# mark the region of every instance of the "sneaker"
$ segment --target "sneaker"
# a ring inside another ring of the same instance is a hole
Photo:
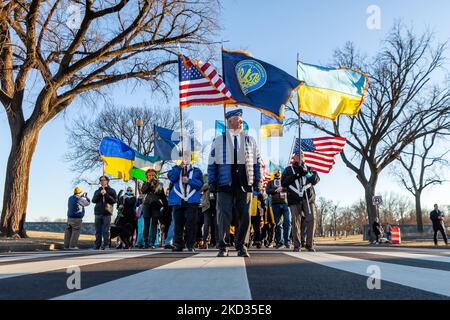
[[[281,248],[283,245],[282,243],[278,243],[275,247],[277,249]]]
[[[169,244],[168,244],[164,246],[164,249],[172,249],[175,247],[173,245]]]
[[[294,247],[293,252],[300,252],[300,248],[296,247]]]
[[[173,247],[172,250],[172,252],[182,252],[183,250],[183,248],[175,247]]]
[[[256,244],[256,248],[259,249],[261,249],[262,246],[261,243],[257,243],[259,244]]]
[[[241,248],[243,249],[238,250],[238,256],[241,257],[250,257],[250,256],[246,248]]]
[[[291,247],[291,245],[290,244],[286,244],[285,247],[286,249],[290,249]]]
[[[315,249],[310,247],[306,247],[306,250],[309,252],[316,252],[316,250]]]
[[[153,245],[152,244],[151,249],[156,249],[156,247],[157,246]]]
[[[266,245],[266,248],[273,248],[274,247],[272,243],[270,243]]]
[[[199,249],[207,250],[208,248],[208,244],[206,243],[204,243]]]
[[[220,249],[218,254],[217,257],[228,257],[229,255],[228,250],[226,249]]]

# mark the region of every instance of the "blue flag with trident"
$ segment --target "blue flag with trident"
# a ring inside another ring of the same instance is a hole
[[[295,78],[284,71],[270,64],[252,57],[249,53],[242,51],[230,51],[222,50],[223,73],[224,81],[235,102],[230,104],[245,105],[259,109],[262,112],[275,117],[281,120],[283,116],[284,106],[290,99],[292,91],[300,86],[300,81]]]

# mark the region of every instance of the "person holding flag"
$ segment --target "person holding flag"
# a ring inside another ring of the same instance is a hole
[[[301,237],[302,217],[304,217],[303,221],[306,232],[306,250],[315,252],[313,237],[314,237],[316,208],[315,201],[316,197],[314,187],[320,180],[318,174],[309,167],[305,165],[303,152],[294,153],[293,160],[290,166],[286,168],[281,180],[281,186],[287,189],[288,204],[292,217],[292,231],[294,246],[294,252],[300,252],[301,248]]]
[[[212,144],[208,168],[208,182],[211,192],[217,192],[217,206],[219,241],[219,257],[228,257],[227,243],[226,239],[232,220],[236,222],[235,241],[235,247],[240,257],[250,257],[244,244],[248,243],[250,223],[250,208],[253,191],[259,192],[261,179],[260,156],[256,141],[243,130],[242,109],[236,109],[226,113],[227,127],[227,132],[215,138]]]
[[[185,151],[180,165],[175,166],[168,172],[168,178],[173,186],[169,194],[168,200],[169,206],[174,207],[174,247],[172,251],[178,252],[187,247],[188,251],[195,252],[194,247],[195,242],[197,213],[201,199],[201,190],[203,186],[203,174],[200,169],[191,165],[191,155],[189,151]],[[185,235],[184,240],[182,235]]]

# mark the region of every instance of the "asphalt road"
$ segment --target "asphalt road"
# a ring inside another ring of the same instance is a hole
[[[273,249],[250,250],[251,258],[238,258],[235,251],[230,251],[230,258],[216,258],[217,250],[205,250],[195,253],[173,253],[167,250],[97,251],[85,251],[0,254],[0,300],[18,299],[99,300],[125,300],[129,299],[148,300],[280,300],[336,299],[350,300],[357,299],[401,300],[424,299],[450,299],[450,248],[434,249],[367,247],[344,247],[320,246],[316,253],[303,252],[293,253],[286,249],[277,250]]]

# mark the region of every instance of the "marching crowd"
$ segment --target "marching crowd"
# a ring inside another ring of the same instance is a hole
[[[315,206],[315,194],[313,186],[319,182],[318,174],[305,165],[300,154],[294,155],[292,163],[282,174],[280,169],[275,170],[274,177],[266,186],[262,182],[260,153],[254,139],[243,130],[242,110],[238,109],[226,113],[228,131],[213,141],[207,172],[205,176],[199,168],[191,164],[189,151],[184,153],[182,161],[168,172],[169,187],[165,190],[156,171],[149,169],[146,173],[147,182],[139,186],[137,196],[132,187],[118,193],[109,186],[109,179],[106,175],[99,178],[100,188],[96,190],[91,200],[77,187],[68,202],[68,218],[65,236],[65,249],[77,249],[82,219],[87,205],[94,202],[95,226],[96,232],[94,249],[110,249],[112,238],[118,238],[117,248],[154,248],[158,246],[175,251],[215,248],[219,249],[218,257],[228,256],[229,246],[235,246],[239,256],[249,257],[247,249],[251,246],[262,247],[291,248],[298,253],[303,246],[306,250],[314,251],[313,245]],[[117,215],[115,221],[111,221],[114,211],[116,206]]]
[[[182,161],[168,172],[169,187],[165,190],[155,170],[149,169],[146,173],[146,182],[138,187],[138,196],[131,187],[118,194],[109,185],[109,179],[106,175],[99,178],[100,187],[93,195],[96,234],[94,249],[111,249],[111,239],[118,238],[117,247],[126,249],[134,247],[143,249],[161,247],[175,251],[215,248],[219,250],[218,257],[226,257],[231,246],[235,247],[239,256],[249,257],[248,248],[252,246],[259,248],[263,246],[279,248],[286,247],[298,252],[303,248],[309,251],[314,251],[314,239],[316,207],[314,186],[320,181],[318,174],[305,165],[302,153],[294,155],[290,165],[282,173],[280,169],[275,170],[273,179],[264,185],[262,181],[260,154],[255,140],[243,130],[242,110],[238,109],[226,113],[227,131],[213,141],[206,175],[199,168],[191,164],[189,151],[184,153]],[[65,249],[77,249],[82,220],[86,208],[92,200],[77,187],[68,202],[68,218],[65,236]],[[116,205],[117,214],[115,221],[111,221],[114,211]]]

